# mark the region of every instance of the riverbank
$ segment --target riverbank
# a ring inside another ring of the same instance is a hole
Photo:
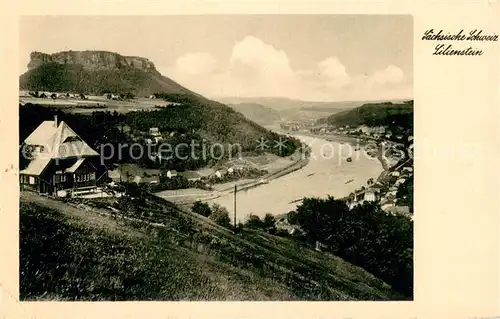
[[[273,180],[289,174],[302,168],[307,165],[309,159],[305,157],[303,158],[300,154],[296,154],[298,159],[286,166],[265,175],[258,179],[246,179],[215,185],[213,191],[206,191],[194,188],[162,191],[154,194],[155,195],[180,205],[189,205],[196,201],[206,202],[220,197],[234,193],[235,185],[237,193],[238,192],[246,191],[268,183]]]
[[[352,147],[346,143],[325,140],[314,137],[300,135],[296,137],[311,147],[311,155],[306,166],[296,165],[281,173],[285,175],[276,174],[275,178],[259,185],[249,185],[245,187],[239,187],[236,197],[237,211],[237,220],[242,221],[251,213],[261,217],[268,213],[275,215],[280,215],[296,208],[298,199],[306,197],[316,197],[323,198],[327,196],[333,196],[337,198],[343,198],[347,196],[354,190],[366,185],[367,181],[371,178],[376,179],[384,169],[376,157],[362,156],[366,153],[362,146],[358,151],[353,151]],[[231,213],[234,209],[234,186],[229,192],[214,199],[206,200],[210,204],[216,203],[227,208]],[[353,157],[351,162],[346,161],[346,157]]]
[[[331,134],[320,136],[308,132],[307,136],[318,138],[324,137],[328,141],[342,141],[352,146],[350,147],[357,147],[376,144],[377,148],[377,153],[376,157],[382,165],[383,170],[377,178],[376,180],[379,181],[383,180],[387,175],[392,165],[389,160],[384,153],[386,150],[383,145],[384,142],[387,143],[387,141],[380,141],[373,138],[367,137],[355,137],[343,134]]]

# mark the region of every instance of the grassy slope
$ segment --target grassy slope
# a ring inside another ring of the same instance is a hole
[[[244,231],[235,235],[199,216],[179,211],[172,204],[148,201],[141,214],[166,225],[158,227],[100,215],[46,199],[38,202],[24,198],[21,203],[20,288],[22,300],[44,299],[67,300],[297,300],[373,300],[402,299],[384,283],[365,271],[329,254],[316,252],[293,241],[253,231]],[[142,211],[134,207],[136,216]]]

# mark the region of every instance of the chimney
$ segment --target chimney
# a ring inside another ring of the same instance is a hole
[[[54,115],[54,125],[57,129],[58,125],[58,122],[57,115]]]

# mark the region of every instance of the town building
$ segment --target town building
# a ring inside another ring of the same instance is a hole
[[[108,178],[106,166],[101,163],[99,154],[94,150],[72,129],[64,121],[58,122],[57,115],[53,121],[44,121],[23,141],[23,156],[26,154],[27,166],[20,170],[20,182],[21,190],[28,190],[35,191],[41,194],[56,195],[71,191],[75,194],[81,192],[92,191],[96,189],[98,185],[106,183]]]
[[[389,206],[383,211],[396,215],[402,215],[410,217],[412,217],[409,206],[399,206],[391,205],[393,206]]]
[[[376,196],[375,192],[371,191],[366,191],[364,194],[364,201],[367,201],[372,202],[376,201]]]
[[[161,136],[161,134],[158,128],[157,127],[153,127],[149,129],[149,133],[151,137],[157,137]]]
[[[221,178],[225,175],[227,174],[227,170],[225,169],[219,169],[221,170],[217,170],[214,174],[216,177],[220,179]]]
[[[178,176],[178,174],[176,170],[169,170],[166,175],[167,175],[167,178],[170,178]]]
[[[404,178],[400,178],[395,182],[394,186],[396,186],[396,187],[401,185],[407,180]]]
[[[413,168],[411,167],[403,167],[402,171],[405,172],[413,172]]]
[[[193,171],[187,171],[179,173],[179,176],[185,177],[188,181],[197,181],[201,180],[201,176],[197,173]]]

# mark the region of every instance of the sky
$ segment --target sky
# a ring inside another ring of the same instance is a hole
[[[49,53],[70,50],[100,50],[111,51],[128,56],[140,56],[150,59],[161,73],[184,86],[209,98],[232,97],[281,97],[312,101],[351,101],[413,98],[413,17],[406,15],[198,15],[192,16],[36,16],[22,17],[20,23],[20,75],[26,71],[30,53],[34,51]]]

